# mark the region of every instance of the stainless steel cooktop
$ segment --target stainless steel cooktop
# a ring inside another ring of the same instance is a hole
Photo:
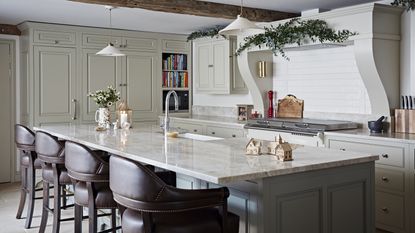
[[[276,131],[294,132],[315,133],[327,131],[341,130],[348,129],[354,129],[358,127],[356,123],[348,121],[329,120],[325,120],[304,118],[299,119],[295,118],[263,118],[259,119],[249,120],[245,126],[245,128],[250,129],[258,129]]]

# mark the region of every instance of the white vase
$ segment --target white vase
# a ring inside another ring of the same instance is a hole
[[[98,124],[99,127],[103,127],[106,128],[110,123],[110,110],[107,108],[98,108],[100,109],[96,110],[95,116],[95,120]]]

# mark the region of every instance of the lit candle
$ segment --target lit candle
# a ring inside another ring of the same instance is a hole
[[[128,114],[125,112],[121,112],[120,115],[120,124],[121,128],[124,128],[125,123],[129,123],[128,120]]]

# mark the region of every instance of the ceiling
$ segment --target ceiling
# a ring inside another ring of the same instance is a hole
[[[54,23],[78,25],[98,27],[108,27],[109,23],[108,12],[100,5],[87,4],[67,1],[68,0],[0,0],[0,24],[11,24],[15,25],[25,21],[33,21]],[[134,8],[120,8],[113,11],[113,27],[123,29],[172,33],[186,34],[199,29],[216,25],[225,25],[231,22],[231,20],[176,14],[157,12]],[[374,0],[245,0],[243,5],[251,7],[283,11],[294,12],[316,8],[327,9],[331,9],[363,3],[370,2]],[[212,2],[239,5],[241,0],[206,0]]]

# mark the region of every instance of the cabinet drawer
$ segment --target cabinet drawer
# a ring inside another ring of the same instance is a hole
[[[192,133],[201,134],[205,134],[205,127],[202,125],[194,124],[182,123],[178,123],[174,122],[173,124],[172,122],[173,127],[180,129],[186,130],[187,132]]]
[[[369,153],[375,155],[379,155],[379,159],[377,162],[377,164],[387,165],[397,167],[404,168],[406,164],[405,163],[405,148],[397,146],[386,146],[375,144],[369,143],[353,142],[334,140],[330,140],[329,145],[330,148],[343,150],[360,152]]]
[[[207,129],[207,135],[212,136],[220,137],[225,138],[230,138],[243,137],[244,135],[244,131],[240,129],[225,128],[221,127],[208,126]]]
[[[75,45],[76,43],[76,33],[74,32],[61,32],[51,31],[39,30],[35,30],[34,33],[34,43],[52,44],[61,45]]]
[[[85,34],[83,34],[82,39],[82,45],[86,47],[105,47],[110,41],[115,45],[113,46],[118,47],[120,46],[122,41],[120,37],[113,37],[105,35]]]
[[[171,40],[163,40],[162,43],[163,51],[188,51],[190,47],[190,43],[185,41]]]
[[[156,39],[138,38],[131,38],[125,37],[121,46],[123,48],[130,49],[149,50],[156,50],[157,48],[157,41]]]
[[[404,197],[399,195],[395,195],[381,192],[376,192],[376,211],[375,209],[376,217],[376,221],[377,223],[401,229],[405,228],[405,204]]]
[[[375,176],[376,180],[376,187],[378,188],[382,188],[386,189],[400,192],[404,192],[405,190],[405,173],[403,172],[387,169],[380,168],[376,168]]]

